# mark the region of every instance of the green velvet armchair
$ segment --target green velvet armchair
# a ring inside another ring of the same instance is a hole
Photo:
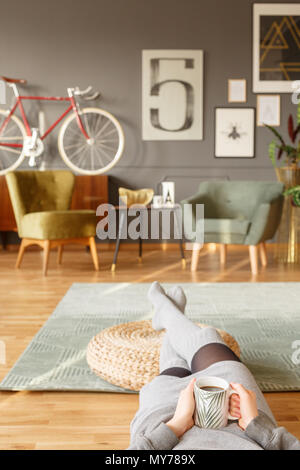
[[[11,172],[6,175],[6,179],[17,225],[19,235],[21,242],[17,260],[16,267],[20,267],[24,252],[27,246],[36,244],[42,247],[44,251],[43,274],[46,276],[50,250],[58,246],[58,262],[61,263],[63,246],[69,243],[77,243],[89,246],[95,269],[99,269],[97,250],[94,237],[96,233],[96,215],[94,211],[88,210],[70,210],[72,195],[75,181],[75,177],[70,171],[57,170],[53,171],[21,171]]]
[[[188,227],[196,227],[196,204],[204,204],[204,243],[213,243],[220,244],[220,259],[222,265],[226,264],[227,244],[237,244],[249,246],[250,261],[252,273],[257,275],[258,269],[258,250],[259,248],[261,262],[264,267],[267,263],[265,241],[273,238],[279,225],[282,211],[283,199],[282,193],[284,188],[283,184],[278,182],[248,181],[212,181],[200,183],[198,193],[180,202],[185,212],[186,223],[185,232],[188,239],[193,241],[191,233],[187,233]],[[197,268],[201,246],[194,242],[191,267],[194,272]]]

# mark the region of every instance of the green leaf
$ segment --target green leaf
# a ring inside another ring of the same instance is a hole
[[[275,140],[271,141],[268,147],[268,151],[269,157],[270,158],[272,163],[275,168],[276,166],[276,152],[277,144]]]
[[[265,127],[266,127],[273,132],[274,135],[279,139],[281,143],[285,146],[285,143],[282,137],[277,130],[273,127],[269,125],[265,124],[264,123]]]
[[[284,191],[283,195],[284,194],[286,196],[292,196],[292,198],[294,205],[299,206],[300,206],[300,185],[298,185]]]
[[[289,156],[293,154],[296,154],[297,153],[297,149],[294,147],[287,145],[283,145],[282,148],[282,150],[286,152],[288,155]]]
[[[300,185],[298,185],[293,187],[292,187],[284,191],[284,195],[289,195],[293,194],[297,192],[300,192]]]
[[[294,131],[293,137],[292,141],[295,142],[297,136],[300,130],[300,125],[299,123]],[[299,147],[299,144],[298,145]]]

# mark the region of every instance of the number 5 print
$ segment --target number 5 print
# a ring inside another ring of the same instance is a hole
[[[159,96],[160,88],[164,85],[171,83],[180,83],[183,87],[185,91],[186,99],[185,117],[184,124],[176,129],[167,129],[162,126],[159,121],[159,108],[151,108],[150,111],[151,121],[152,125],[158,129],[174,132],[181,131],[185,129],[189,129],[192,125],[193,121],[194,95],[194,91],[193,86],[189,83],[183,80],[170,79],[159,82],[159,71],[160,61],[165,60],[181,60],[179,59],[151,59],[150,63],[151,65],[151,96]],[[181,62],[183,61],[185,68],[194,69],[194,59],[186,59],[182,58]]]
[[[202,140],[203,92],[203,52],[199,50],[144,50],[143,55],[143,96],[142,123],[144,140]]]

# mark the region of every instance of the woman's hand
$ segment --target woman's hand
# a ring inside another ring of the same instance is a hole
[[[240,408],[240,398],[238,394],[236,393],[235,393],[231,395],[229,401],[229,411],[230,415],[238,419],[242,418],[241,417]]]
[[[187,387],[183,389],[180,393],[175,413],[172,419],[168,422],[166,424],[176,435],[179,438],[188,430],[194,425],[194,419],[193,417],[195,408],[194,389],[195,377],[190,382]]]
[[[233,415],[237,417],[240,417],[239,421],[239,425],[244,431],[253,419],[258,416],[258,411],[255,392],[246,389],[243,385],[236,383],[231,383],[231,388],[235,391],[239,398],[233,398],[237,396],[234,393],[232,396],[232,400],[234,411]],[[239,416],[237,409],[239,406]],[[232,406],[230,404],[230,409]]]

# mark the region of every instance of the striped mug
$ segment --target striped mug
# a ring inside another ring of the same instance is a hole
[[[195,407],[195,414],[194,419],[196,425],[202,428],[207,428],[218,429],[227,425],[228,419],[233,420],[238,419],[229,414],[229,399],[232,394],[235,393],[230,387],[229,383],[225,380],[217,377],[212,377],[205,376],[198,378],[194,385]]]

